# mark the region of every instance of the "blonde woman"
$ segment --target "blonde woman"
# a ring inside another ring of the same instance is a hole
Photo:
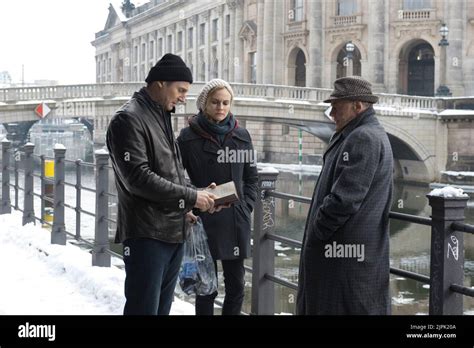
[[[200,213],[208,237],[208,241],[217,272],[217,260],[221,261],[224,278],[225,296],[222,315],[236,315],[240,314],[244,297],[244,259],[250,257],[250,240],[251,234],[250,217],[257,194],[257,174],[256,163],[250,163],[254,156],[251,138],[247,130],[241,127],[231,111],[234,94],[230,85],[225,80],[213,79],[205,85],[197,99],[198,114],[189,120],[189,127],[182,130],[178,140],[184,166],[187,171],[193,185],[197,187],[207,187],[214,182],[218,185],[231,181],[235,182],[240,201],[225,209],[217,210],[214,214]],[[196,296],[196,315],[213,315],[214,300],[217,295],[216,293],[206,296]],[[235,156],[238,152],[241,156]]]

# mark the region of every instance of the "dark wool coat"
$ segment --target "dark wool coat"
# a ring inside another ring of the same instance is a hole
[[[390,313],[389,278],[389,211],[391,206],[392,188],[393,156],[388,136],[376,118],[374,110],[370,107],[346,126],[341,132],[334,135],[323,157],[323,167],[314,192],[306,224],[300,260],[299,285],[297,300],[297,314],[311,315],[316,314],[327,315],[364,314],[381,315]],[[358,245],[364,252],[363,258],[358,258],[348,252],[343,254],[330,253],[336,249],[354,250]]]
[[[130,238],[151,238],[170,243],[183,243],[185,234],[185,214],[193,208],[197,197],[197,191],[191,187],[187,187],[183,167],[179,159],[179,150],[172,132],[170,119],[171,115],[151,99],[145,89],[141,89],[125,104],[114,115],[108,127],[106,135],[106,141],[115,175],[115,179],[118,195],[118,213],[116,237],[116,243],[120,243]]]
[[[236,154],[238,150],[253,151],[251,138],[247,130],[238,126],[238,121],[232,131],[227,134],[222,145],[199,125],[196,116],[190,120],[190,126],[182,130],[178,138],[178,142],[184,166],[187,171],[192,184],[197,187],[206,187],[213,182],[218,185],[234,180],[240,201],[230,207],[213,214],[200,213],[208,238],[209,247],[214,260],[228,260],[242,258],[250,257],[251,215],[257,195],[257,187],[258,177],[256,165],[256,158],[253,166],[248,160],[252,158],[243,156],[232,158],[232,153]],[[222,158],[228,158],[223,163]],[[224,153],[231,154],[223,157]]]

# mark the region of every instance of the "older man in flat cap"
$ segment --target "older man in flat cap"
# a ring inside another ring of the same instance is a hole
[[[326,102],[331,103],[332,109],[330,114],[337,126],[323,158],[324,165],[316,185],[307,219],[300,260],[299,283],[297,302],[297,314],[306,315],[390,315],[389,275],[389,213],[391,205],[392,189],[393,155],[387,134],[375,116],[373,105],[379,100],[372,92],[370,83],[362,78],[354,76],[337,79],[334,84],[334,91]]]

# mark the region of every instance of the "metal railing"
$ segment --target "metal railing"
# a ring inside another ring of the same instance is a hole
[[[66,149],[62,147],[54,147],[54,163],[55,167],[54,180],[45,177],[44,171],[46,156],[35,156],[41,160],[41,174],[34,173],[34,144],[26,144],[22,152],[13,153],[10,141],[2,141],[2,193],[0,214],[10,214],[12,208],[23,212],[22,224],[37,221],[52,227],[51,243],[66,245],[67,235],[92,247],[92,265],[96,266],[111,267],[111,255],[122,258],[122,256],[110,250],[108,225],[117,221],[109,218],[109,198],[118,196],[107,191],[109,184],[109,155],[103,151],[96,151],[94,164],[80,161],[70,161],[65,158]],[[474,226],[464,223],[464,212],[469,198],[448,198],[428,196],[432,211],[432,218],[415,216],[391,211],[389,218],[430,226],[432,231],[431,240],[430,277],[401,269],[390,268],[390,273],[425,283],[430,284],[429,313],[433,315],[448,314],[463,314],[462,295],[474,297],[474,289],[463,286],[464,268],[463,233],[474,233]],[[251,304],[251,314],[274,314],[275,304],[275,283],[297,291],[298,285],[275,275],[275,241],[297,248],[302,248],[302,242],[275,234],[275,199],[291,200],[305,204],[312,203],[310,198],[278,192],[275,191],[278,172],[264,170],[259,172],[258,185],[258,197],[254,212],[252,268],[244,266],[252,275]],[[81,237],[81,213],[95,217],[94,239],[92,243]],[[96,201],[93,213],[81,207],[81,190],[95,193]],[[82,186],[82,167],[93,167],[95,171],[95,189]],[[76,211],[76,232],[72,233],[66,230],[65,221],[65,208]],[[65,181],[65,163],[76,166],[76,185]],[[65,186],[75,187],[76,193],[76,206],[65,203]],[[53,203],[54,219],[52,225],[44,220],[45,202]],[[33,201],[35,196],[41,199],[41,218],[35,216]],[[54,184],[54,198],[52,199],[45,194],[44,186],[49,182]],[[34,192],[34,177],[41,179],[41,194]],[[23,208],[19,208],[18,199],[20,190],[24,193]],[[19,185],[19,172],[24,172],[24,188]],[[11,204],[10,189],[14,187],[15,203]],[[10,171],[15,172],[14,185],[10,181]],[[14,158],[14,167],[10,163],[11,153]]]
[[[26,144],[21,151],[13,151],[10,141],[2,141],[2,199],[0,209],[1,214],[11,213],[11,208],[21,211],[23,215],[22,221],[23,225],[32,222],[38,221],[43,224],[51,226],[51,244],[66,245],[67,236],[92,247],[92,265],[109,267],[111,263],[111,255],[120,257],[122,256],[110,250],[108,227],[109,222],[117,223],[108,217],[109,211],[109,197],[117,197],[112,193],[108,192],[109,178],[108,172],[109,166],[109,157],[107,153],[99,151],[95,153],[95,163],[82,162],[81,160],[72,161],[65,159],[66,149],[62,147],[54,148],[54,158],[43,156],[37,156],[33,154],[34,144]],[[94,238],[92,242],[83,238],[81,234],[81,213],[95,218]],[[83,167],[90,167],[96,170],[95,189],[83,186],[81,180]],[[96,206],[93,212],[83,209],[81,205],[82,191],[87,191],[95,194]],[[75,233],[66,230],[65,213],[66,208],[76,212],[76,229]],[[76,166],[76,184],[65,181],[65,166],[67,162]],[[76,199],[75,206],[65,202],[65,186],[75,187]],[[54,179],[46,177],[44,169],[46,160],[54,160]],[[53,205],[53,224],[45,220],[46,202]],[[41,200],[40,217],[36,216],[34,210],[34,196]],[[55,187],[53,199],[45,193],[45,184],[51,184]],[[34,158],[40,159],[41,174],[34,173]],[[34,191],[34,177],[40,178],[40,194]],[[19,190],[24,191],[23,208],[18,207]],[[19,172],[24,172],[24,188],[19,187]],[[11,186],[14,192],[14,204],[11,204],[10,191]],[[15,176],[14,184],[10,184],[10,174],[12,170]],[[9,163],[13,153],[14,167]],[[21,162],[23,169],[19,169]]]
[[[430,284],[429,305],[429,315],[458,315],[463,314],[463,306],[462,295],[474,298],[474,289],[463,286],[464,272],[463,233],[469,233],[474,234],[474,226],[464,223],[464,212],[467,205],[468,198],[447,198],[427,195],[429,203],[432,208],[432,218],[415,216],[396,212],[390,212],[389,217],[395,219],[423,225],[431,226],[431,242],[430,277],[401,269],[390,267],[390,273],[425,283]],[[275,191],[278,172],[273,173],[259,172],[259,198],[255,207],[253,245],[252,313],[259,314],[274,314],[275,301],[274,296],[274,283],[276,283],[297,291],[298,285],[274,275],[274,258],[275,252],[274,245],[275,241],[297,248],[302,248],[302,242],[284,237],[275,234],[275,198],[294,201],[306,204],[312,203],[310,198],[287,194]]]

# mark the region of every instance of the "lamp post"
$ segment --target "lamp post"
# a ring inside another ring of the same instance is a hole
[[[351,42],[353,41],[349,41],[346,45],[345,47],[347,55],[346,54],[347,62],[347,76],[352,76],[353,74],[353,53],[355,49],[355,45]]]
[[[436,96],[451,96],[452,94],[449,89],[446,85],[447,65],[447,56],[446,51],[449,44],[447,37],[449,30],[446,24],[444,22],[439,30],[439,32],[442,38],[439,43],[441,56],[440,63],[441,72],[440,77],[440,84],[436,92]]]

